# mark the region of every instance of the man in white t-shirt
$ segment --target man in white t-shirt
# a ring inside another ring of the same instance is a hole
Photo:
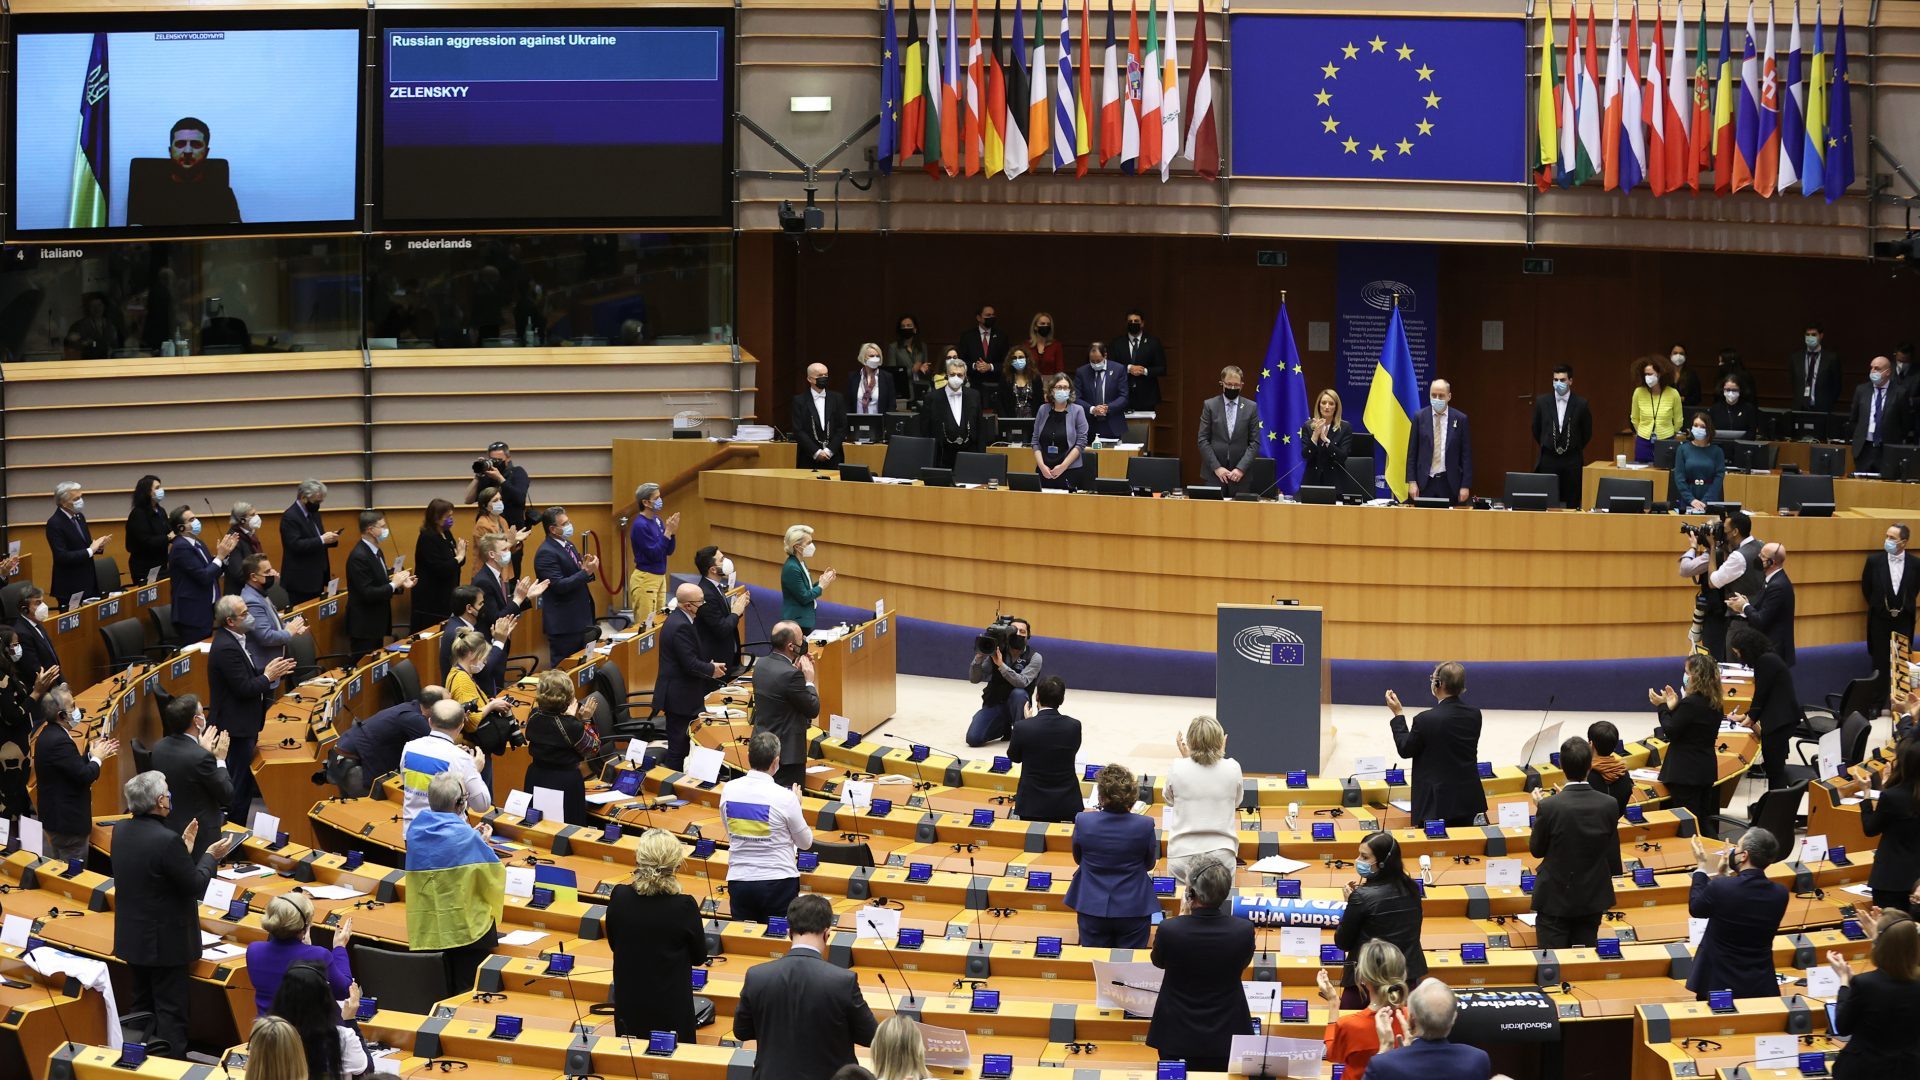
[[[771,730],[754,733],[748,744],[748,773],[723,785],[720,806],[729,837],[728,892],[733,919],[765,922],[768,917],[783,916],[799,892],[797,852],[812,845],[814,836],[803,816],[799,798],[800,784],[784,789],[772,777],[779,764],[780,740]]]
[[[458,778],[467,792],[466,809],[483,814],[492,808],[490,792],[480,773],[485,761],[479,748],[463,746],[457,741],[465,723],[465,710],[460,703],[451,699],[434,702],[429,712],[429,731],[427,735],[407,742],[401,751],[401,771],[404,796],[403,815],[407,823],[428,806],[428,786],[437,775],[450,774]]]

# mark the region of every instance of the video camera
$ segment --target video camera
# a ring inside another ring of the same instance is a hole
[[[489,470],[495,468],[497,464],[489,457],[483,456],[472,461],[472,471],[476,476],[483,475]]]
[[[1727,541],[1724,525],[1724,519],[1696,525],[1683,522],[1680,526],[1680,531],[1702,547],[1712,544],[1725,545]]]
[[[1007,615],[1000,615],[976,637],[976,650],[984,656],[999,650],[1009,650],[1016,633],[1014,628],[1015,618]]]

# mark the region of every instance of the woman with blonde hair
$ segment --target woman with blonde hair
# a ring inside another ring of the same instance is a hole
[[[253,1024],[248,1041],[245,1080],[309,1080],[304,1044],[295,1028],[286,1019],[273,1015],[261,1015]]]
[[[352,918],[345,914],[332,932],[332,948],[324,948],[310,943],[314,909],[307,895],[296,890],[276,896],[268,902],[260,921],[268,939],[249,943],[246,952],[246,968],[255,993],[257,1012],[268,1012],[275,995],[288,970],[298,963],[312,963],[325,968],[335,1000],[345,999],[353,981],[349,961],[348,944],[352,934]]]
[[[1040,374],[1048,377],[1065,372],[1064,349],[1059,342],[1053,317],[1048,312],[1037,312],[1030,321],[1029,336],[1024,346],[1028,354],[1034,361]]]
[[[906,1016],[896,1014],[879,1024],[871,1044],[871,1058],[875,1080],[928,1080],[929,1075],[926,1061],[924,1040],[917,1024]]]
[[[467,742],[481,749],[487,758],[481,777],[492,791],[492,758],[507,753],[513,724],[511,700],[503,695],[488,699],[478,686],[477,677],[491,656],[492,644],[482,633],[469,629],[459,633],[451,649],[454,666],[446,675],[445,683],[450,697],[466,710],[464,737]]]
[[[1302,485],[1340,487],[1339,478],[1351,449],[1353,430],[1351,424],[1344,420],[1342,402],[1336,391],[1328,387],[1316,397],[1313,413],[1300,432],[1302,449],[1305,461]]]
[[[608,901],[605,929],[614,957],[614,979],[640,991],[618,994],[616,1000],[616,1034],[637,1038],[653,1031],[674,1031],[682,1043],[694,1042],[695,1024],[691,969],[708,963],[707,942],[695,900],[681,892],[676,874],[688,851],[673,834],[651,827],[642,834],[635,851],[636,870],[630,882],[615,887]]]
[[[1176,734],[1176,748],[1181,757],[1171,765],[1164,784],[1166,843],[1170,872],[1184,886],[1196,862],[1210,857],[1230,869],[1236,865],[1238,853],[1237,811],[1242,798],[1243,772],[1238,762],[1224,755],[1227,736],[1218,720],[1210,715],[1195,716],[1183,734]]]
[[[783,546],[788,556],[781,573],[782,603],[780,621],[794,621],[809,635],[815,628],[818,598],[837,576],[831,567],[816,580],[805,562],[815,555],[814,530],[809,526],[797,524],[786,529]]]
[[[1406,957],[1396,945],[1383,939],[1372,939],[1361,947],[1355,969],[1356,980],[1368,997],[1368,1006],[1327,1023],[1324,1060],[1345,1067],[1344,1077],[1362,1080],[1368,1061],[1381,1051],[1378,1014],[1385,1011],[1396,1038],[1411,1030],[1406,1008],[1409,987]],[[1329,1004],[1330,1014],[1338,1011],[1341,993],[1323,969],[1316,972],[1319,995]]]

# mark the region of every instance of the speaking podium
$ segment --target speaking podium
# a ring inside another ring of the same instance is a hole
[[[1317,775],[1332,748],[1330,667],[1323,640],[1323,610],[1315,606],[1219,604],[1217,608],[1216,693],[1218,718],[1231,735],[1231,753],[1248,773],[1282,774],[1302,770]]]

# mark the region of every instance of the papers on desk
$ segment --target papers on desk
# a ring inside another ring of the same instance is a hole
[[[1279,955],[1298,957],[1318,957],[1321,941],[1321,931],[1319,927],[1284,927],[1279,929]]]
[[[321,885],[307,884],[298,887],[312,899],[337,901],[352,899],[367,895],[367,891],[343,885]]]
[[[717,783],[721,767],[725,760],[723,751],[701,746],[694,746],[689,750],[685,763],[684,770],[686,774],[708,784]]]
[[[629,795],[612,788],[603,791],[591,793],[586,796],[586,802],[592,805],[604,805],[636,799],[638,797]]]
[[[212,961],[217,962],[244,956],[246,951],[243,946],[223,942],[204,949],[202,953],[203,958]]]
[[[1840,982],[1838,976],[1829,966],[1822,965],[1804,969],[1806,984],[1806,996],[1828,1000],[1837,999]]]
[[[1393,808],[1408,813],[1412,812],[1411,800],[1390,800],[1389,805]]]
[[[516,930],[499,936],[498,940],[500,944],[512,946],[524,946],[533,944],[548,936],[545,932],[533,930]]]
[[[856,939],[871,938],[887,941],[897,937],[903,912],[895,908],[863,906],[856,910]]]
[[[1274,855],[1260,859],[1248,868],[1251,872],[1267,874],[1288,875],[1307,868],[1311,863],[1290,859],[1280,855]]]
[[[1799,861],[1803,864],[1811,864],[1827,860],[1829,844],[1827,836],[1823,834],[1811,834],[1804,837],[1801,842],[1800,857]]]
[[[1490,887],[1499,886],[1517,887],[1521,884],[1522,860],[1515,858],[1496,858],[1485,861],[1485,884]]]
[[[830,714],[829,736],[834,739],[843,743],[848,739],[851,721],[848,717],[836,714]]]
[[[189,644],[182,647],[180,651],[183,653],[210,653],[211,641],[210,639]]]
[[[888,477],[874,477],[873,482],[877,484],[894,485],[909,485],[913,483],[911,479],[907,479]]]
[[[531,898],[535,880],[535,872],[533,868],[507,866],[505,870],[504,892],[505,896],[525,899]]]
[[[1233,1035],[1230,1042],[1229,1065],[1233,1074],[1242,1076],[1297,1077],[1320,1077],[1322,1068],[1321,1060],[1326,1048],[1322,1040],[1253,1035]]]
[[[281,820],[276,816],[262,811],[254,814],[250,828],[254,835],[263,838],[266,842],[271,843],[280,830]]]
[[[1688,949],[1697,949],[1703,939],[1708,920],[1704,918],[1689,917],[1688,922]]]
[[[253,878],[273,875],[274,869],[256,864],[231,864],[220,868],[217,872],[219,877],[231,881],[242,881]]]
[[[823,765],[811,765],[806,767],[806,774],[809,775],[831,772],[834,767]]]
[[[28,948],[28,942],[32,929],[32,921],[22,916],[7,913],[0,921],[0,945],[8,945],[24,950]]]
[[[1503,829],[1522,829],[1531,827],[1532,807],[1529,802],[1510,801],[1499,804],[1497,814],[1497,825]]]
[[[1632,769],[1629,774],[1631,779],[1638,782],[1646,783],[1657,782],[1659,778],[1659,770],[1651,768]]]
[[[1752,666],[1731,663],[1720,663],[1718,667],[1719,673],[1723,678],[1732,677],[1736,678],[1751,679],[1755,676]]]
[[[42,824],[37,818],[21,817],[18,821],[18,838],[21,849],[45,857],[44,841],[44,830]]]
[[[1617,464],[1613,467],[1628,470],[1641,470],[1649,468],[1649,464],[1640,462],[1629,462],[1622,464]]]
[[[203,905],[215,909],[223,918],[236,894],[236,887],[232,882],[214,878],[209,881],[202,901]]]
[[[543,819],[558,823],[564,823],[566,818],[564,799],[564,793],[556,789],[534,786],[532,793],[532,806],[542,814]]]
[[[1840,887],[1841,891],[1857,895],[1870,900],[1872,895],[1872,889],[1867,883],[1858,883],[1842,886]]]
[[[1754,1046],[1755,1064],[1762,1069],[1788,1069],[1796,1066],[1799,1040],[1795,1035],[1775,1035],[1771,1036],[1756,1036]]]
[[[529,792],[516,789],[508,792],[505,803],[502,808],[504,813],[513,817],[524,818],[532,805],[532,796]]]
[[[1536,926],[1538,915],[1533,912],[1525,912],[1517,914],[1517,918],[1525,925],[1529,927]]]

